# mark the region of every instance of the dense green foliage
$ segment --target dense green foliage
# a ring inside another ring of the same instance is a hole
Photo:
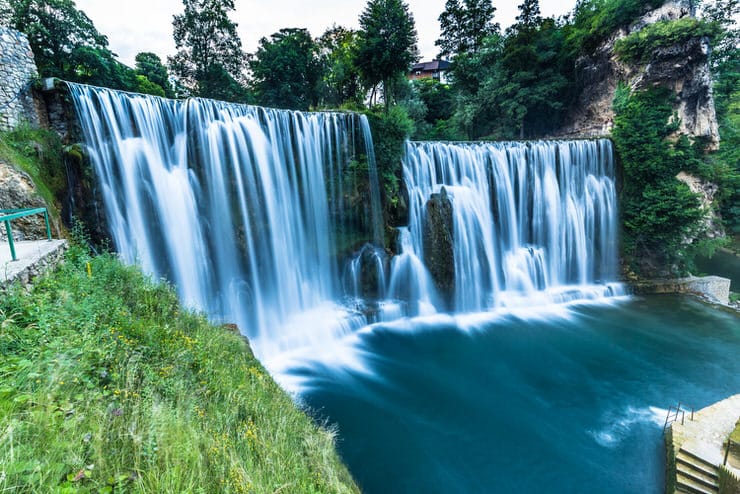
[[[577,3],[573,13],[572,20],[566,27],[568,47],[573,53],[590,53],[618,28],[627,26],[644,13],[663,4],[665,0],[582,0]]]
[[[485,38],[498,32],[500,28],[498,24],[492,22],[496,9],[490,0],[447,0],[444,11],[440,14],[439,18],[441,33],[440,37],[434,44],[440,48],[439,58],[448,57],[470,52],[475,53],[482,48]]]
[[[159,56],[150,52],[142,52],[137,54],[135,58],[136,64],[136,70],[138,74],[145,77],[153,84],[160,87],[161,92],[160,96],[164,96],[171,98],[175,96],[174,90],[169,80],[169,75],[167,69],[162,62]]]
[[[204,318],[181,309],[171,288],[148,280],[134,267],[124,267],[112,256],[90,257],[76,246],[67,255],[66,263],[55,273],[37,282],[30,291],[12,287],[0,300],[0,439],[0,490],[7,492],[222,492],[227,493],[272,492],[297,493],[358,492],[334,451],[332,434],[316,427],[272,380],[251,353],[244,339],[228,330],[210,325]]]
[[[616,117],[612,137],[622,164],[624,184],[620,196],[623,225],[624,256],[630,268],[640,274],[667,274],[660,271],[667,268],[674,274],[682,274],[692,267],[696,246],[687,241],[696,237],[702,228],[701,221],[705,214],[701,208],[697,196],[690,191],[687,185],[676,179],[676,175],[687,168],[686,163],[691,157],[691,148],[686,149],[685,140],[673,144],[668,138],[677,130],[677,124],[669,122],[673,110],[668,102],[671,94],[666,90],[658,89],[630,94],[626,88],[621,88],[615,101]]]
[[[405,141],[413,132],[414,124],[402,106],[394,106],[386,111],[375,110],[367,113],[372,132],[375,148],[376,161],[382,188],[384,215],[388,223],[395,226],[408,224],[405,215],[401,189],[402,175],[402,161]]]
[[[143,74],[139,74],[117,61],[114,54],[109,50],[107,38],[98,32],[91,21],[82,11],[78,10],[73,0],[9,0],[2,16],[10,26],[26,34],[34,54],[39,73],[43,77],[58,77],[66,80],[124,90],[155,94],[160,94],[163,89],[156,87]]]
[[[716,179],[722,186],[718,198],[722,217],[728,230],[736,235],[740,235],[740,31],[736,22],[740,14],[740,2],[736,0],[718,0],[704,6],[703,16],[707,20],[716,24],[721,28],[713,41],[713,52],[710,60],[714,79],[714,95],[721,139],[720,150],[713,157],[713,164],[717,175]]]
[[[107,38],[98,32],[89,18],[76,8],[74,1],[70,0],[11,0],[9,3],[11,11],[9,25],[26,34],[32,47],[39,71],[46,76],[59,77],[75,76],[78,64],[84,64],[82,53],[109,53]]]
[[[318,105],[320,94],[320,86],[323,79],[324,65],[319,52],[319,46],[312,38],[307,29],[282,29],[271,35],[270,39],[262,38],[259,43],[259,48],[249,63],[252,74],[252,86],[258,103],[264,106],[302,110],[307,110]]]
[[[408,5],[401,0],[370,0],[359,18],[360,27],[356,58],[356,65],[368,86],[373,87],[373,95],[377,94],[377,86],[382,83],[384,100],[387,108],[394,101],[395,91],[395,79],[400,75],[405,75],[412,64],[418,59],[417,36],[413,17],[409,11]]]
[[[234,10],[234,0],[183,0],[184,12],[173,17],[173,36],[178,52],[169,59],[170,70],[179,78],[181,84],[193,94],[203,97],[223,99],[230,101],[245,101],[246,94],[239,82],[243,77],[245,55],[241,47],[241,42],[236,31],[237,24],[231,21],[228,14]]]
[[[656,50],[683,43],[692,38],[706,36],[715,37],[718,33],[718,28],[715,24],[706,22],[690,17],[686,17],[678,20],[657,22],[631,34],[615,43],[615,53],[625,62],[647,62],[654,54]]]
[[[455,106],[455,94],[453,88],[448,84],[443,83],[431,78],[425,78],[412,81],[411,90],[415,99],[407,99],[404,103],[406,107],[414,103],[420,106],[414,115],[415,130],[412,136],[414,140],[461,140],[465,137],[460,134],[457,128],[451,120],[454,114]]]
[[[321,105],[325,107],[336,108],[346,105],[361,107],[364,101],[364,89],[361,76],[355,62],[355,54],[359,36],[357,32],[338,26],[334,26],[326,31],[317,41],[318,46],[326,69],[323,74],[321,93]]]
[[[508,29],[504,36],[496,33],[487,37],[478,51],[459,54],[455,57],[451,74],[453,85],[459,94],[453,120],[463,134],[472,139],[483,137],[506,139],[542,135],[559,124],[569,99],[569,88],[571,84],[572,61],[564,55],[564,32],[553,19],[542,19],[537,2],[524,2],[520,7],[519,21]]]

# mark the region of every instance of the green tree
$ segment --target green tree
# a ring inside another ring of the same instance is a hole
[[[561,56],[563,52],[563,33],[552,18],[537,20],[538,16],[534,10],[529,10],[527,16],[521,15],[525,20],[514,25],[512,32],[505,40],[499,75],[502,79],[502,84],[493,92],[498,98],[505,114],[509,116],[512,127],[517,130],[520,138],[540,135],[557,126],[564,110],[569,82],[567,75],[568,68],[563,66]],[[525,2],[520,8],[527,6],[530,2]]]
[[[26,34],[34,54],[40,75],[47,77],[58,77],[70,80],[79,80],[77,73],[83,61],[89,61],[91,53],[98,53],[104,57],[103,64],[114,58],[112,53],[108,50],[108,39],[98,32],[93,23],[85,13],[77,9],[73,0],[10,0],[5,14],[10,26]]]
[[[317,41],[326,69],[323,76],[323,82],[321,92],[321,104],[330,107],[338,107],[347,103],[357,106],[363,104],[364,89],[359,71],[355,64],[355,54],[359,37],[356,31],[351,30],[338,26],[334,26],[326,31]]]
[[[441,32],[440,38],[434,42],[440,49],[439,57],[453,57],[462,53],[479,51],[485,38],[499,32],[499,25],[492,22],[496,9],[490,0],[447,0],[445,9],[439,17]]]
[[[319,48],[306,29],[286,28],[271,35],[270,39],[264,38],[260,40],[258,49],[249,63],[253,78],[252,84],[258,103],[267,106],[303,110],[317,106],[324,67],[319,54]]]
[[[518,30],[529,29],[535,29],[541,24],[542,20],[541,13],[538,0],[524,0],[524,2],[518,6],[519,13],[516,19],[518,21],[516,25]]]
[[[136,70],[139,75],[144,77],[153,84],[159,86],[162,90],[162,95],[172,99],[175,96],[173,88],[169,81],[169,77],[167,69],[162,62],[159,56],[150,52],[142,52],[137,54],[135,58],[136,64]]]
[[[243,74],[245,55],[241,47],[241,42],[236,30],[237,24],[230,20],[228,13],[234,10],[234,0],[183,0],[184,12],[173,17],[173,36],[177,50],[176,54],[168,59],[170,69],[179,79],[181,84],[193,93],[203,97],[215,98],[221,95],[218,90],[224,82],[231,88],[243,79]],[[228,94],[238,98],[244,96],[242,91],[228,91]]]
[[[377,95],[377,86],[382,83],[386,110],[394,99],[394,78],[408,71],[412,63],[418,60],[417,35],[413,17],[409,11],[408,5],[401,0],[370,0],[360,17],[360,26],[356,64],[368,85],[373,88],[373,96]]]
[[[720,194],[715,197],[719,200],[721,214],[727,230],[736,235],[740,235],[740,32],[736,20],[740,15],[740,2],[736,0],[714,0],[703,5],[702,17],[718,26],[720,34],[712,40],[712,52],[710,60],[714,82],[714,96],[721,139],[719,152],[713,156],[713,164],[716,175],[712,180],[721,185]]]
[[[631,268],[643,275],[669,274],[662,271],[667,268],[675,274],[682,274],[693,265],[691,240],[697,237],[701,229],[701,220],[704,215],[697,197],[686,185],[675,178],[691,159],[685,147],[686,139],[680,139],[674,145],[669,138],[677,129],[677,123],[671,122],[672,110],[670,103],[673,96],[667,89],[658,89],[630,94],[627,88],[622,87],[617,92],[614,104],[616,116],[612,137],[622,164],[624,185],[620,194],[620,202],[623,225],[624,255]]]
[[[9,26],[11,21],[12,14],[12,10],[8,1],[9,0],[0,0],[0,26]]]

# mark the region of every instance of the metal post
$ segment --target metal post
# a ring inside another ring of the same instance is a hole
[[[12,233],[9,220],[7,220],[3,223],[5,223],[6,231],[9,245],[11,253],[12,260],[15,261],[17,260]]]
[[[731,443],[730,439],[728,437],[727,443],[726,452],[725,452],[723,465],[726,465],[727,463],[729,453],[730,449]]]
[[[48,211],[44,209],[44,215],[46,228],[47,236],[48,240],[51,241],[52,239],[48,215]]]

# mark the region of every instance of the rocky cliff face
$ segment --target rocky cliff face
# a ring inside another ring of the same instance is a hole
[[[675,92],[674,108],[681,122],[680,131],[688,135],[706,137],[715,148],[719,142],[718,127],[712,94],[712,84],[709,66],[710,44],[707,38],[693,38],[685,43],[655,50],[647,63],[627,64],[619,60],[613,50],[616,41],[642,29],[649,24],[664,20],[674,20],[693,15],[691,2],[687,0],[676,0],[668,2],[661,7],[647,13],[627,28],[618,31],[608,39],[592,54],[578,58],[576,65],[576,70],[582,90],[577,103],[570,112],[562,129],[557,133],[557,137],[591,137],[608,135],[615,119],[612,104],[618,85],[622,83],[635,90],[658,86],[667,87]]]
[[[38,194],[36,188],[31,178],[26,174],[5,163],[0,162],[0,209],[20,209],[46,207],[44,200]],[[14,240],[33,240],[46,238],[46,228],[43,215],[34,215],[13,220],[11,224]],[[0,240],[6,241],[5,227],[0,225]]]

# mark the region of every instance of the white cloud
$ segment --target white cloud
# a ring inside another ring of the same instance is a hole
[[[175,52],[172,36],[172,17],[183,10],[181,0],[127,0],[123,2],[113,2],[109,0],[76,0],[77,6],[91,18],[100,32],[108,36],[111,49],[118,54],[122,62],[133,66],[136,53],[147,51],[156,53],[164,59]],[[315,0],[311,1],[283,0],[257,1],[253,0],[236,0],[236,11],[231,18],[239,24],[239,33],[246,52],[256,51],[259,40],[285,27],[305,27],[316,37],[333,24],[354,28],[358,28],[358,19],[367,2],[366,0]],[[423,59],[427,60],[436,56],[437,52],[434,42],[439,36],[438,16],[444,9],[445,0],[407,0],[419,33],[419,48]],[[556,16],[568,13],[574,6],[576,0],[540,0],[543,16]],[[497,9],[495,21],[506,27],[513,22],[517,12],[515,3],[502,4],[494,0]]]

